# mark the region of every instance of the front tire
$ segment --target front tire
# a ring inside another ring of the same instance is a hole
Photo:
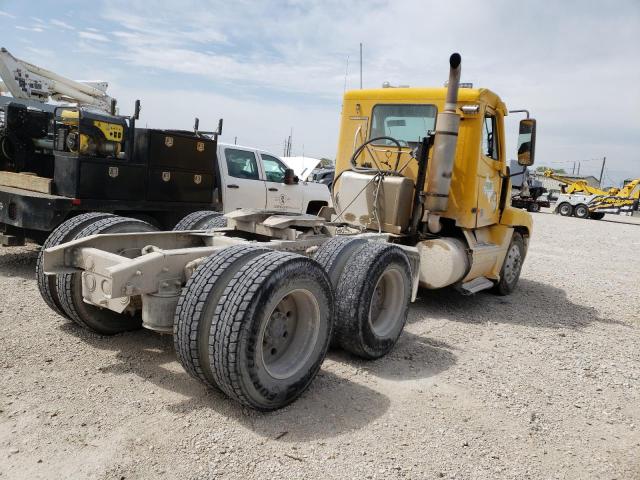
[[[513,292],[518,282],[526,252],[522,235],[518,232],[514,232],[503,263],[500,274],[500,279],[494,287],[494,292],[500,295],[505,296]]]
[[[557,207],[557,209],[558,213],[562,216],[568,217],[573,215],[573,208],[570,203],[564,202]]]
[[[411,295],[411,273],[409,261],[405,253],[397,246],[386,243],[368,242],[353,252],[345,265],[336,290],[336,315],[334,340],[343,349],[362,358],[375,359],[384,356],[394,347],[406,323]]]

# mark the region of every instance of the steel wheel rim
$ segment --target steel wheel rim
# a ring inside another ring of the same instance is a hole
[[[562,205],[560,209],[560,213],[563,215],[568,215],[569,211],[569,207],[566,205]]]
[[[521,255],[520,250],[517,245],[513,244],[510,248],[507,254],[507,258],[505,259],[504,270],[504,276],[506,280],[509,284],[513,283],[519,271],[521,264]]]
[[[403,301],[405,297],[405,287],[402,274],[398,268],[389,268],[382,273],[377,282],[373,293],[369,311],[369,322],[371,329],[376,336],[385,338],[395,331],[397,325],[403,313]]]
[[[289,292],[282,296],[268,315],[267,320],[264,324],[259,339],[259,354],[266,371],[272,377],[278,379],[290,378],[303,368],[312,354],[318,338],[320,329],[320,307],[315,297],[310,291],[303,289],[298,289]]]
[[[576,210],[576,216],[581,217],[583,217],[587,215],[587,209],[584,207],[578,207]]]

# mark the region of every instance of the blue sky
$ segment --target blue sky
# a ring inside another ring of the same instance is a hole
[[[416,86],[441,85],[446,78],[448,54],[457,50],[463,55],[463,80],[497,91],[510,108],[528,108],[539,121],[537,163],[572,169],[573,162],[582,162],[581,173],[598,174],[602,156],[608,157],[605,179],[612,183],[640,174],[640,67],[636,46],[640,45],[640,4],[637,0],[601,2],[468,1],[432,2],[423,0],[367,1],[243,1],[226,2],[156,1],[0,1],[0,44],[19,57],[75,79],[108,80],[110,94],[118,99],[122,113],[128,113],[136,97],[143,101],[142,122],[153,127],[190,128],[196,115],[204,126],[214,128],[219,117],[225,118],[224,141],[262,147],[280,155],[284,139],[293,127],[293,153],[335,157],[341,99],[344,88],[358,88],[358,43],[364,42],[364,87],[378,87],[385,81]],[[517,118],[508,118],[508,143],[513,148]]]

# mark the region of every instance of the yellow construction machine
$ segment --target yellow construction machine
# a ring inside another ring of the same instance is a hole
[[[602,219],[606,213],[616,214],[625,213],[630,214],[638,209],[638,201],[640,194],[640,178],[631,181],[620,189],[613,187],[606,191],[589,185],[585,180],[575,180],[556,174],[551,170],[544,170],[544,176],[562,182],[562,193],[557,197],[554,212],[564,216],[575,216],[579,218],[590,218],[596,220]]]

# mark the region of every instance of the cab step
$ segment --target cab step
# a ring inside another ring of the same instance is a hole
[[[463,294],[468,295],[474,294],[480,291],[488,289],[494,287],[494,282],[485,277],[479,277],[467,282],[463,283],[460,287]]]

